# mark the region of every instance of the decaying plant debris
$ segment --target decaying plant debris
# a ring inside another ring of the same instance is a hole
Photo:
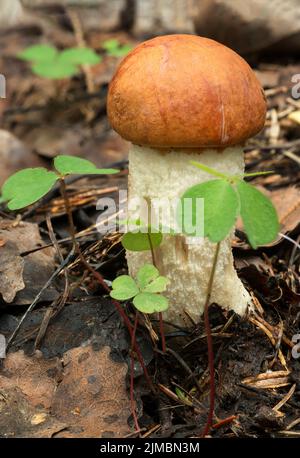
[[[299,283],[300,203],[299,183],[300,175],[300,102],[291,98],[291,74],[300,73],[300,66],[259,65],[257,73],[265,88],[268,101],[268,115],[265,129],[246,146],[247,173],[256,170],[272,170],[273,174],[254,178],[253,182],[263,188],[277,207],[282,225],[281,234],[276,242],[255,251],[249,248],[243,233],[238,229],[233,243],[236,267],[255,303],[255,310],[244,320],[213,305],[210,310],[215,357],[217,394],[214,424],[211,435],[215,437],[300,437],[300,359],[292,357],[293,337],[300,329],[300,287]],[[131,345],[127,331],[106,292],[102,289],[76,256],[72,256],[51,286],[55,291],[55,297],[44,297],[27,317],[12,344],[9,358],[3,361],[0,373],[0,417],[7,419],[6,428],[0,428],[0,435],[22,437],[77,437],[106,435],[134,435],[128,395],[125,391],[129,381],[124,375],[124,362],[130,363]],[[117,62],[108,56],[89,75],[94,81],[96,95],[86,93],[86,75],[62,83],[58,100],[51,82],[33,77],[14,56],[27,45],[42,39],[33,26],[24,33],[17,29],[11,33],[11,41],[0,36],[1,55],[0,66],[5,68],[10,83],[5,104],[0,106],[1,126],[22,140],[28,151],[28,167],[33,153],[37,164],[48,165],[48,157],[58,153],[81,155],[103,166],[117,163],[122,173],[108,178],[86,178],[72,181],[69,186],[69,195],[77,230],[77,237],[86,260],[109,281],[127,270],[119,234],[111,233],[100,240],[95,225],[98,215],[94,207],[99,196],[115,197],[119,189],[126,188],[127,167],[126,154],[128,144],[110,130],[105,115],[105,101],[108,83]],[[156,391],[152,392],[137,361],[134,366],[136,406],[142,437],[189,437],[198,435],[205,424],[208,402],[208,378],[206,337],[201,324],[188,332],[174,326],[166,335],[169,351],[163,355],[157,347],[155,325],[141,319],[137,336],[144,362],[153,378]],[[47,262],[47,269],[40,272],[48,278],[70,253],[71,245],[63,203],[56,188],[48,197],[24,212],[16,219],[1,207],[1,228],[9,219],[11,226],[9,241],[24,224],[38,224],[42,241],[31,249],[42,257],[49,248],[55,253],[56,265]],[[120,389],[119,398],[110,403],[109,416],[99,430],[92,427],[103,399],[89,366],[87,353],[94,368],[97,361],[99,370],[107,371],[106,384],[118,377]],[[17,320],[25,313],[28,303],[5,296],[1,290],[4,300],[1,304],[0,333],[9,337],[15,329]],[[46,37],[57,46],[76,46],[76,33],[62,29]],[[80,358],[91,379],[76,384],[76,395],[81,399],[79,405],[69,393]],[[11,262],[20,263],[20,255],[25,264],[31,248],[18,250],[17,246],[10,252]],[[86,36],[86,41],[98,51],[107,34],[93,33]],[[15,290],[20,290],[33,300],[20,265],[20,284]],[[0,230],[0,260],[9,247],[8,237]],[[23,382],[18,381],[19,368],[12,363],[18,360],[27,367]],[[57,389],[53,399],[41,399],[43,391]],[[123,32],[115,35],[123,43],[131,40]],[[95,410],[86,416],[86,407],[96,401]],[[134,320],[132,310],[127,308],[129,319]],[[17,169],[25,165],[16,163],[12,165]],[[23,405],[24,417],[20,418],[20,409]],[[120,405],[125,406],[119,418]],[[87,386],[91,389],[84,398]]]

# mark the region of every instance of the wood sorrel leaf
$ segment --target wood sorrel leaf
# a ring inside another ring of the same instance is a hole
[[[244,228],[251,246],[255,249],[260,245],[271,243],[277,236],[279,231],[279,225],[277,213],[271,201],[256,188],[243,181],[237,182],[237,189],[240,200],[240,210]]]
[[[157,268],[152,264],[144,264],[139,270],[137,274],[137,280],[140,288],[143,289],[151,282],[159,276],[159,272]]]
[[[160,276],[154,280],[146,286],[143,290],[145,292],[156,293],[160,293],[166,290],[167,286],[170,282],[171,281],[167,278],[163,276]]]
[[[181,222],[184,231],[184,222],[191,221],[194,226],[197,220],[196,216],[196,199],[204,198],[204,236],[208,237],[211,242],[218,242],[224,239],[232,228],[235,222],[238,213],[239,205],[237,194],[227,180],[217,179],[196,185],[188,189],[181,198],[182,209]],[[188,209],[183,199],[192,199],[192,204]],[[188,233],[189,236],[196,235]]]
[[[108,51],[117,49],[120,45],[120,44],[119,40],[115,39],[107,39],[109,40],[105,40],[102,44],[102,48]]]
[[[110,292],[110,296],[115,299],[123,301],[131,299],[139,293],[139,290],[137,286],[135,281],[128,275],[122,275],[118,277],[112,282],[112,291]]]
[[[71,77],[75,75],[79,72],[79,68],[75,65],[71,63],[65,63],[54,60],[55,61],[40,61],[33,64],[31,68],[33,72],[37,75],[45,78],[54,79],[62,79]]]
[[[127,44],[120,46],[117,48],[109,50],[107,50],[107,54],[113,57],[121,57],[125,56],[131,51],[133,47],[130,45],[128,44],[126,45]]]
[[[15,210],[23,208],[37,201],[42,197],[49,192],[52,187],[59,177],[53,172],[48,171],[44,168],[29,168],[20,171],[11,176],[4,184],[2,188],[2,196],[5,201],[8,201],[8,208],[11,210]]]
[[[93,49],[84,47],[80,48],[70,48],[63,51],[59,54],[58,60],[62,63],[69,63],[77,65],[85,65],[83,64],[93,65],[99,63],[102,59]]]
[[[148,292],[142,292],[135,296],[133,300],[133,303],[136,308],[143,313],[149,313],[162,312],[168,309],[168,301],[166,297]]]
[[[122,244],[126,250],[133,251],[143,251],[152,250],[149,242],[149,236],[151,239],[152,247],[154,248],[159,246],[161,244],[163,237],[160,232],[156,233],[147,233],[135,231],[133,232],[128,232],[123,235],[122,240]]]
[[[99,169],[91,162],[85,159],[80,158],[72,156],[64,155],[58,155],[54,160],[54,165],[57,171],[64,176],[71,174],[78,174],[82,175],[87,174],[95,174],[93,175],[102,174],[114,174],[120,171],[116,169]]]
[[[40,45],[35,45],[28,47],[17,55],[19,58],[27,61],[38,62],[48,62],[53,61],[56,57],[58,53],[57,49],[55,47],[48,45],[42,44],[38,44]]]

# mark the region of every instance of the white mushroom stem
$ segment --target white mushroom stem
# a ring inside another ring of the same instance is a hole
[[[187,189],[194,185],[214,178],[192,165],[189,161],[197,161],[214,168],[221,172],[234,175],[243,173],[244,167],[243,151],[241,147],[229,147],[221,151],[210,149],[204,149],[200,151],[174,150],[166,152],[156,149],[132,145],[129,154],[129,203],[135,198],[144,198],[150,201],[157,199],[173,199],[180,198]],[[196,244],[191,244],[189,238],[181,235],[164,235],[163,241],[159,248],[155,249],[156,262],[161,274],[170,279],[170,284],[165,295],[169,298],[169,308],[164,314],[164,319],[178,325],[185,325],[190,324],[185,312],[197,323],[204,309],[210,274],[216,245],[205,238],[199,239]],[[210,303],[215,302],[225,309],[232,310],[241,315],[245,313],[251,300],[249,295],[238,277],[234,267],[231,245],[232,233],[227,239],[221,242]],[[128,252],[127,258],[130,275],[135,276],[139,268],[145,263],[152,262],[151,253],[147,251],[143,252]],[[135,218],[139,217],[144,221],[145,215],[139,210],[133,210],[129,209],[129,218]]]

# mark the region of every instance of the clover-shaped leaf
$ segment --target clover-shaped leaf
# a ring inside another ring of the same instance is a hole
[[[137,278],[139,287],[145,292],[154,293],[159,293],[165,291],[168,284],[169,284],[169,280],[165,277],[159,275],[159,271],[154,265],[150,264],[146,264],[140,268],[137,274]]]
[[[58,155],[54,160],[54,165],[57,171],[63,175],[63,176],[71,174],[87,175],[90,174],[96,175],[101,174],[114,174],[120,171],[116,169],[99,169],[91,162],[85,159],[80,158],[72,156],[64,155]]]
[[[144,264],[139,270],[137,274],[137,283],[133,278],[128,275],[122,275],[112,282],[112,289],[110,296],[118,300],[125,301],[133,298],[133,304],[138,310],[144,313],[164,312],[168,307],[168,299],[158,293],[164,292],[169,282],[167,278],[160,276],[157,268],[151,264]]]
[[[113,288],[110,294],[112,298],[123,301],[131,299],[139,293],[139,288],[138,288],[134,279],[128,275],[121,275],[114,280],[112,284],[112,288]]]
[[[137,274],[137,280],[139,285],[141,289],[143,289],[151,282],[159,276],[159,272],[157,268],[152,264],[144,264],[139,270]]]
[[[99,56],[97,54],[93,49],[84,47],[78,47],[76,48],[71,48],[64,50],[60,53],[59,58],[60,62],[65,63],[71,63],[77,65],[82,65],[86,64],[90,65],[94,65],[101,62],[102,58]]]
[[[238,215],[239,207],[239,202],[236,192],[228,181],[224,179],[216,179],[199,184],[192,187],[187,190],[182,197],[181,201],[182,205],[182,212],[179,217],[183,219],[180,223],[188,221],[195,225],[197,221],[196,215],[197,199],[204,199],[204,236],[208,237],[211,242],[218,242],[224,239],[228,234],[232,228]],[[187,207],[185,204],[188,199],[191,199],[192,207]]]
[[[108,55],[114,57],[122,57],[126,55],[132,50],[132,46],[130,44],[126,44],[122,45],[120,43],[117,39],[109,39],[111,40],[107,40],[102,43],[102,48],[105,49]]]
[[[242,180],[237,185],[237,189],[240,200],[241,210],[241,215],[244,226],[244,228],[251,246],[255,249],[260,245],[271,243],[277,237],[279,230],[279,225],[277,213],[271,201],[257,189]]]
[[[79,72],[79,68],[75,65],[70,62],[61,62],[58,60],[53,61],[40,61],[33,64],[31,68],[34,73],[39,76],[46,78],[53,79],[53,80],[60,79],[68,78],[74,76]]]
[[[149,292],[141,292],[133,299],[133,303],[136,308],[143,313],[157,313],[162,312],[168,309],[168,302],[167,298],[158,294],[154,294]]]
[[[26,61],[39,62],[48,62],[52,61],[57,57],[58,53],[57,49],[54,47],[50,45],[42,44],[38,44],[36,45],[30,46],[18,54],[18,58]]]
[[[122,238],[122,244],[125,249],[129,251],[146,251],[150,250],[152,245],[153,248],[157,247],[162,243],[163,236],[161,232],[153,233],[151,231],[147,232],[142,227],[140,230],[134,231],[130,231],[124,234]],[[150,245],[149,237],[151,241]]]
[[[11,210],[15,210],[20,209],[32,204],[37,201],[49,192],[52,187],[59,177],[53,172],[48,171],[44,168],[27,168],[16,173],[6,180],[2,188],[2,199],[8,202],[8,208]]]
[[[162,276],[160,276],[158,277],[150,283],[144,288],[144,292],[155,293],[160,293],[166,290],[167,286],[170,282],[171,281],[167,278]]]

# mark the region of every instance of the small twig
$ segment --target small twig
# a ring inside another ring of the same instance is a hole
[[[167,348],[166,351],[174,357],[181,365],[185,370],[192,378],[197,388],[200,395],[202,395],[202,389],[200,384],[195,375],[188,365],[187,364],[181,357],[179,354],[172,349],[171,348]]]
[[[47,281],[43,287],[37,295],[34,300],[28,308],[25,313],[20,320],[17,326],[10,337],[7,342],[7,349],[10,347],[13,341],[21,327],[24,321],[37,304],[45,290],[47,289],[54,280],[67,265],[74,255],[75,254],[75,250],[73,248],[67,257],[64,261],[54,272]]]
[[[44,316],[34,343],[34,349],[39,348],[41,342],[45,335],[50,321],[54,314],[54,310],[56,309],[60,311],[63,307],[67,300],[69,293],[70,288],[68,274],[68,267],[64,271],[65,280],[65,284],[63,293],[56,299],[46,311]],[[65,262],[60,248],[56,238],[54,232],[51,219],[49,215],[46,216],[46,221],[50,239],[53,244],[55,248],[60,261],[61,263]]]
[[[214,429],[218,429],[234,421],[237,417],[236,415],[233,415],[220,421],[212,425],[213,430]]]
[[[133,354],[136,336],[136,332],[138,323],[138,312],[137,310],[135,317],[134,325],[131,340],[131,354],[130,375],[130,397],[131,409],[134,421],[135,427],[137,433],[140,433],[140,427],[139,425],[135,407],[134,390],[134,356]]]
[[[68,7],[66,10],[72,24],[77,44],[80,47],[86,47],[86,44],[80,19],[76,11]],[[95,91],[95,86],[91,70],[89,65],[85,64],[81,66],[85,75],[86,85],[89,95]]]

